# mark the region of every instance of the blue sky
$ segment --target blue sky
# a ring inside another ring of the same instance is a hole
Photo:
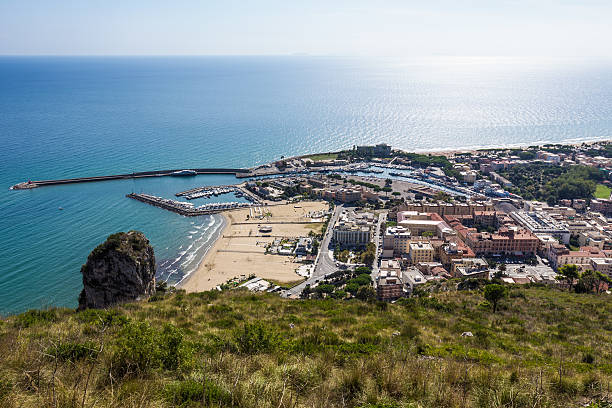
[[[322,0],[227,0],[215,1],[199,0],[0,0],[0,54],[121,55],[285,55],[290,54],[424,56],[436,55],[535,56],[612,56],[612,0],[478,0],[470,1],[454,0],[404,1]]]

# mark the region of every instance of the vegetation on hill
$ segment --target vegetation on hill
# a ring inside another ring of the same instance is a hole
[[[285,300],[270,294],[252,294],[242,290],[222,292],[157,294],[153,302],[125,304],[108,310],[87,310],[80,312],[64,309],[29,312],[0,321],[0,407],[188,407],[203,406],[268,407],[530,407],[606,406],[612,374],[612,322],[612,303],[607,295],[575,294],[552,289],[511,287],[507,297],[499,299],[495,314],[480,290],[462,291],[447,290],[428,297],[409,298],[395,304],[349,300]]]
[[[446,176],[460,179],[460,172],[454,168],[453,165],[446,156],[440,155],[429,155],[399,151],[395,151],[393,155],[409,160],[414,167],[426,168],[430,166],[434,167],[438,167],[442,169]]]
[[[581,148],[581,153],[586,155],[592,157],[600,156],[608,158],[612,158],[612,143],[603,143],[601,148],[596,148],[583,144]],[[576,153],[576,147],[572,145],[554,144],[548,144],[540,147],[541,150],[553,153],[560,153],[570,155],[573,157]]]
[[[598,169],[586,166],[578,166],[562,167],[546,163],[531,163],[518,165],[500,173],[515,185],[507,190],[520,195],[526,200],[542,200],[552,205],[557,203],[559,199],[591,199],[596,191],[596,184],[605,178],[603,172]]]
[[[607,158],[612,158],[612,143],[607,143],[603,145],[601,149],[595,149],[593,148],[585,150],[584,152],[587,156],[594,157],[601,156]]]
[[[611,188],[603,184],[597,184],[596,189],[594,194],[595,198],[598,198],[609,199],[612,192]]]

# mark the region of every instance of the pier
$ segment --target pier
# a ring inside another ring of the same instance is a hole
[[[259,203],[260,198],[255,195],[251,192],[244,188],[243,184],[239,185],[208,186],[198,187],[176,193],[175,196],[180,197],[184,197],[188,200],[191,200],[199,198],[209,198],[212,196],[218,196],[224,194],[233,193],[238,197],[242,197],[254,203]]]
[[[241,176],[246,178],[252,172],[248,169],[236,168],[195,168],[193,169],[184,169],[158,170],[101,176],[48,180],[27,181],[11,186],[10,189],[18,190],[21,189],[30,189],[45,186],[78,183],[103,181],[112,180],[137,178],[169,176],[177,176],[184,177],[205,174],[231,174],[237,177]]]

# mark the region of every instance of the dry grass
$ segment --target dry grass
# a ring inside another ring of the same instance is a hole
[[[612,325],[609,318],[612,306],[608,296],[581,295],[540,288],[513,288],[498,314],[493,315],[478,292],[446,292],[396,305],[330,300],[284,300],[271,295],[254,295],[243,291],[175,294],[154,302],[125,304],[110,311],[76,313],[65,308],[9,318],[0,322],[0,407],[159,407],[182,406],[299,407],[565,407],[608,399],[612,372]],[[472,331],[474,337],[461,337],[463,331]]]

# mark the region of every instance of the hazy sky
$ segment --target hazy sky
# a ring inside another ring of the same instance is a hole
[[[199,0],[0,0],[0,54],[232,54],[281,54],[426,56],[431,55],[612,56],[612,0],[425,0],[421,1],[403,0],[371,1],[353,0]]]

